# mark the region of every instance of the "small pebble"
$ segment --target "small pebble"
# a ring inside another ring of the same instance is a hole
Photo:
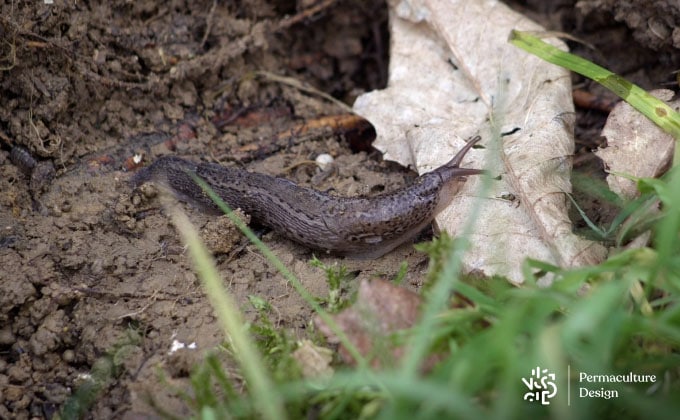
[[[315,160],[320,169],[324,171],[334,162],[334,158],[329,154],[324,153],[317,156]]]
[[[69,349],[67,350],[65,350],[62,355],[62,358],[65,363],[72,363],[75,359],[75,353],[73,350]]]
[[[1,329],[0,332],[0,345],[9,345],[15,342],[15,337],[12,331],[9,326],[6,327]]]

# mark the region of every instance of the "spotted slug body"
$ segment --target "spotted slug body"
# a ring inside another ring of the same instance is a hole
[[[301,187],[289,180],[208,163],[195,163],[176,157],[162,157],[136,174],[131,181],[134,187],[151,180],[168,188],[178,197],[211,212],[219,212],[218,208],[194,181],[189,173],[197,174],[233,209],[239,208],[251,216],[253,221],[271,228],[286,237],[310,248],[355,258],[378,258],[416,235],[434,218],[444,187],[455,178],[482,173],[484,171],[458,167],[464,156],[480,138],[476,137],[463,147],[450,162],[417,178],[413,184],[391,192],[369,197],[337,197],[315,190]]]

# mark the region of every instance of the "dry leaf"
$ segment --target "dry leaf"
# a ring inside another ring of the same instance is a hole
[[[477,213],[473,215],[480,192],[481,178],[470,177],[459,194],[452,197],[450,205],[437,216],[436,225],[454,235],[460,234],[467,220],[475,219],[470,251],[463,260],[465,271],[479,271],[486,275],[503,275],[515,282],[523,281],[521,266],[526,257],[531,257],[565,267],[597,263],[607,255],[604,247],[574,235],[567,213],[569,204],[565,193],[571,191],[570,176],[573,147],[573,108],[570,79],[567,71],[542,61],[510,45],[507,40],[511,30],[540,31],[541,27],[496,1],[431,0],[390,1],[391,56],[388,88],[359,96],[353,108],[375,125],[378,136],[375,146],[384,152],[386,158],[417,169],[419,173],[428,172],[448,161],[463,145],[463,140],[481,133],[486,150],[472,150],[462,166],[487,169],[503,178],[493,182]],[[491,133],[499,132],[503,134],[498,142]],[[548,41],[564,49],[560,41]]]
[[[626,199],[633,199],[639,196],[635,181],[616,175],[616,173],[626,174],[636,177],[658,177],[666,171],[671,163],[675,142],[672,136],[664,131],[646,117],[626,103],[621,101],[609,115],[602,133],[607,139],[607,147],[597,150],[596,155],[602,159],[608,171],[615,172],[607,176],[607,182],[611,190]],[[660,99],[667,101],[673,97],[674,93],[669,90],[657,90],[650,93]],[[680,99],[668,104],[676,110],[680,109]]]

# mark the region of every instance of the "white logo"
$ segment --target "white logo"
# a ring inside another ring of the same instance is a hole
[[[525,393],[523,399],[530,401],[540,401],[542,405],[547,405],[551,404],[548,400],[556,395],[557,391],[557,387],[555,383],[556,375],[550,372],[546,369],[542,369],[537,367],[531,371],[531,375],[528,380],[526,378],[522,378],[523,383],[527,386],[529,392]]]

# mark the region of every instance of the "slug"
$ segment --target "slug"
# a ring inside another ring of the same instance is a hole
[[[135,174],[130,183],[135,187],[150,181],[168,188],[179,198],[210,212],[219,213],[219,209],[193,180],[189,173],[194,173],[204,180],[232,209],[241,208],[256,223],[269,227],[286,237],[307,247],[337,255],[363,259],[378,258],[417,235],[436,215],[445,187],[456,178],[483,173],[482,170],[458,167],[471,147],[481,139],[477,136],[466,144],[449,162],[434,170],[418,177],[411,185],[389,192],[374,196],[340,197],[300,186],[288,180],[209,163],[195,163],[173,156],[162,157]]]

